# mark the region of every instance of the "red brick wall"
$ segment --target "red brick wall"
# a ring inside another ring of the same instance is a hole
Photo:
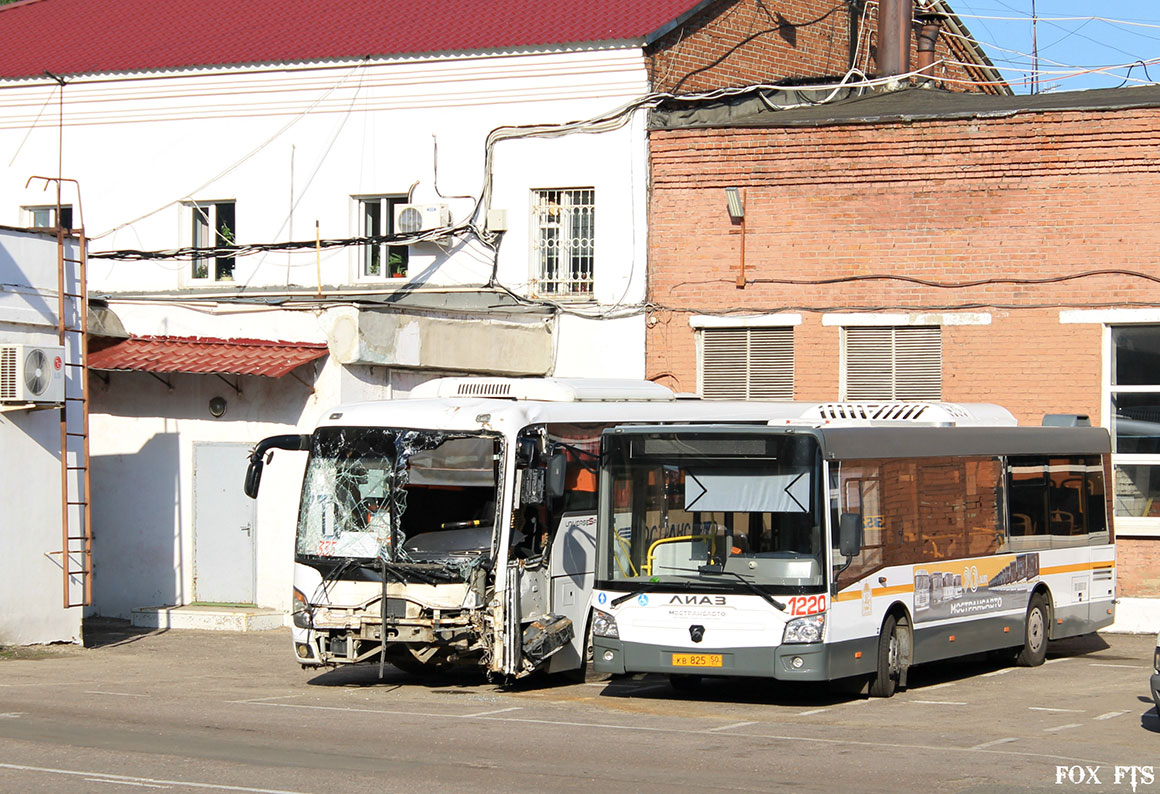
[[[1124,597],[1160,597],[1160,538],[1117,538],[1117,595]]]
[[[805,79],[844,75],[850,66],[850,31],[862,30],[855,64],[870,75],[877,71],[876,2],[865,6],[865,13],[853,13],[837,0],[718,0],[649,47],[649,72],[655,91],[692,92],[795,78]],[[933,73],[933,77],[980,80],[983,73],[942,61],[972,61],[972,55],[955,40],[941,34],[935,55],[940,62]],[[996,90],[955,82],[946,85],[955,90]],[[912,36],[911,64],[917,64],[917,40]]]
[[[1086,412],[1099,417],[1101,348],[1099,325],[1061,325],[1060,308],[1160,305],[1160,287],[1143,278],[1109,274],[1035,285],[933,286],[867,276],[896,275],[946,284],[983,279],[1063,277],[1097,269],[1127,269],[1160,279],[1160,226],[1154,219],[1160,192],[1160,111],[1029,114],[998,120],[844,126],[804,129],[659,131],[652,133],[653,173],[648,297],[657,307],[648,341],[649,374],[671,373],[665,381],[690,392],[696,388],[694,343],[687,316],[737,309],[747,313],[797,311],[805,316],[797,332],[797,397],[804,399],[837,398],[839,329],[820,325],[823,312],[882,310],[901,312],[988,312],[992,324],[944,327],[944,396],[951,400],[991,400],[1008,406],[1024,421],[1039,421],[1043,412]],[[743,187],[746,207],[746,289],[735,288],[741,236],[726,214],[724,186]],[[861,280],[830,284],[776,283],[851,277]]]

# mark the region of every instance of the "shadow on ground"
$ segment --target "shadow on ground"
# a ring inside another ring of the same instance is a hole
[[[135,642],[145,637],[158,635],[166,633],[169,629],[157,629],[134,627],[129,620],[100,617],[92,617],[84,619],[82,626],[83,647],[90,648],[112,647]]]

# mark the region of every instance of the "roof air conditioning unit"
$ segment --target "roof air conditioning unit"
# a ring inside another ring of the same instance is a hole
[[[65,395],[64,347],[53,346],[14,344],[1,344],[0,349],[0,403],[62,403]]]
[[[404,204],[395,206],[394,215],[394,230],[396,234],[415,234],[450,226],[452,218],[447,204]]]

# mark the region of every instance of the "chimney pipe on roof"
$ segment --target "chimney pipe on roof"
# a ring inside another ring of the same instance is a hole
[[[909,72],[910,39],[913,13],[913,0],[880,0],[878,24],[879,42],[877,58],[880,76],[895,76]]]
[[[917,37],[917,63],[916,70],[923,73],[926,77],[932,76],[933,66],[936,60],[936,47],[942,21],[944,15],[939,13],[923,13],[915,16],[920,25]]]

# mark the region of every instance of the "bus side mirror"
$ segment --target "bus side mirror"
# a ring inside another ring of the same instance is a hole
[[[264,463],[261,457],[253,460],[252,456],[245,475],[244,488],[245,495],[251,498],[256,498],[259,489]]]
[[[263,459],[268,450],[281,449],[298,451],[309,450],[311,436],[304,434],[275,436],[264,439],[258,443],[250,454],[248,466],[244,482],[244,493],[251,498],[256,498],[259,490],[264,463]]]
[[[566,471],[567,461],[564,453],[555,453],[549,459],[547,469],[547,480],[546,485],[548,494],[555,499],[564,495],[566,484]]]
[[[857,513],[841,513],[839,519],[839,552],[846,557],[854,557],[860,553],[862,542],[862,515]]]

